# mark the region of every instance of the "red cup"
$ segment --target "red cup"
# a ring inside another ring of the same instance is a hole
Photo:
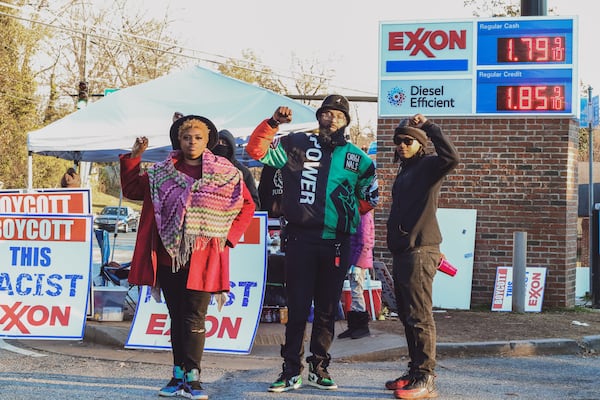
[[[456,275],[457,271],[457,268],[452,265],[447,259],[441,259],[438,266],[438,270],[452,277]]]

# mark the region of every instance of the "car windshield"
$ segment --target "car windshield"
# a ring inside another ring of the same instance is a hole
[[[112,207],[105,207],[102,212],[101,214],[104,215],[119,215],[126,216],[127,214],[127,210],[126,208]]]

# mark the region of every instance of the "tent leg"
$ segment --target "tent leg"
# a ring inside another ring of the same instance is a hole
[[[28,153],[28,178],[27,189],[31,190],[33,189],[33,185],[32,166],[32,153],[30,150]]]

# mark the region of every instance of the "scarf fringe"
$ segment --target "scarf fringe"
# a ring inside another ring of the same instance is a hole
[[[205,249],[211,240],[218,240],[219,248],[219,252],[224,249],[226,242],[226,238],[217,238],[198,235],[184,235],[184,236],[180,244],[179,250],[173,258],[172,256],[172,272],[174,273],[178,272],[181,268],[185,267],[191,258],[191,254],[195,251]]]

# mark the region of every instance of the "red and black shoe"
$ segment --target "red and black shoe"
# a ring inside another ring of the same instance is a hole
[[[413,377],[407,385],[402,388],[394,390],[394,395],[396,399],[417,399],[434,398],[438,397],[438,393],[436,389],[434,380],[436,375],[430,374],[426,374]]]
[[[411,380],[411,374],[408,372],[406,373],[400,377],[393,380],[386,381],[385,384],[385,388],[389,390],[395,390],[400,389],[409,384]]]

